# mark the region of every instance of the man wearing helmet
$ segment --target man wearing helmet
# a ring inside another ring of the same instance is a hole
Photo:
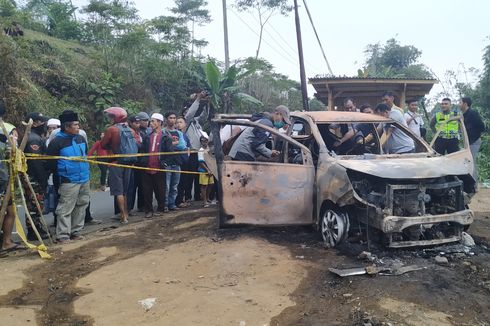
[[[127,113],[125,109],[118,107],[113,107],[103,110],[111,125],[105,132],[101,142],[101,147],[110,150],[114,153],[121,153],[121,128],[129,129],[133,136],[133,141],[139,140],[140,138],[133,129],[129,128],[126,122],[127,118]],[[132,169],[110,166],[109,169],[109,182],[110,192],[112,196],[116,197],[117,204],[120,212],[120,222],[124,224],[128,223],[128,217],[129,217],[127,201],[127,196],[129,192]],[[113,159],[110,163],[117,163],[117,159]]]

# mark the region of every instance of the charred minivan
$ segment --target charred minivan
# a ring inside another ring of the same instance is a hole
[[[318,228],[327,246],[333,247],[345,240],[351,230],[362,230],[380,235],[388,247],[403,247],[432,245],[460,241],[462,232],[473,222],[473,213],[468,207],[469,200],[475,191],[475,182],[473,178],[473,163],[467,136],[462,121],[458,119],[460,126],[460,151],[443,156],[436,153],[429,144],[417,137],[407,128],[390,119],[371,114],[348,112],[324,111],[320,112],[291,112],[292,125],[287,134],[249,120],[250,116],[240,115],[217,115],[214,120],[214,153],[207,155],[206,160],[216,175],[219,183],[219,227],[235,225],[313,225]],[[271,134],[271,148],[279,149],[281,153],[277,161],[233,161],[223,153],[219,132],[221,127],[236,125],[263,129]],[[412,138],[415,144],[415,153],[403,154],[388,154],[383,151],[383,135],[378,132],[380,124],[391,124]],[[342,127],[350,127],[363,124],[364,133],[353,136],[348,146],[335,147],[342,136]]]

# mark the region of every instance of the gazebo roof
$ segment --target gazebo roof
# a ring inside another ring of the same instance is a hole
[[[372,105],[378,103],[381,99],[383,92],[390,90],[395,94],[395,101],[399,103],[404,101],[408,98],[413,98],[418,99],[429,93],[432,87],[438,81],[434,79],[392,78],[347,77],[323,77],[320,76],[309,79],[309,83],[312,84],[316,91],[315,97],[324,103],[328,105],[330,110],[335,106],[340,106],[344,99],[350,97],[355,99],[357,103],[366,102]]]

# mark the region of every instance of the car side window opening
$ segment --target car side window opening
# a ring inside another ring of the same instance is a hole
[[[318,124],[318,128],[328,150],[338,155],[352,155],[375,154],[380,154],[379,136],[376,131],[375,125],[371,123],[327,123],[323,124]]]
[[[302,144],[309,149],[312,155],[313,163],[315,166],[318,159],[319,151],[319,147],[314,138],[312,134],[310,126],[308,122],[302,119],[296,117],[292,117],[293,123],[292,127],[290,131],[290,136],[295,140]],[[289,163],[299,164],[302,159],[302,155],[301,149],[293,144],[286,144],[285,152],[288,153],[287,157]]]
[[[238,136],[231,147],[235,146],[235,142],[239,144],[243,147],[248,147],[247,151],[250,155],[246,156],[241,155],[237,155],[227,158],[235,161],[254,162],[281,163],[304,165],[304,154],[300,147],[267,131],[263,130],[267,136],[267,140],[261,145],[267,149],[261,151],[265,153],[267,150],[271,152],[278,152],[278,155],[273,155],[269,157],[264,156],[260,151],[255,150],[256,144],[253,136],[251,130],[263,129],[259,126],[254,127],[249,127],[244,130],[243,135]],[[247,137],[251,139],[240,139],[240,137]],[[253,153],[255,159],[250,158]],[[229,154],[223,153],[227,156]]]
[[[421,138],[418,137],[409,132],[404,129],[397,123],[392,123],[387,126],[389,126],[394,129],[395,129],[399,136],[400,133],[404,134],[406,138],[407,136],[413,140],[414,145],[414,149],[413,153],[424,153],[428,152],[428,150],[424,144],[422,142]],[[384,128],[385,130],[388,128]],[[383,140],[381,143],[383,144]]]

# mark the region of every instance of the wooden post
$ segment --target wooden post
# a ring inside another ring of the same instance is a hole
[[[305,69],[303,53],[300,22],[299,16],[297,0],[294,0],[295,19],[297,39],[298,52],[300,69],[300,74],[301,86],[303,105],[303,110],[309,111],[309,106],[307,92],[306,78],[305,73]]]
[[[329,90],[328,95],[328,105],[327,109],[330,111],[334,110],[334,103],[332,91],[331,93]]]
[[[403,109],[404,109],[406,98],[406,83],[404,83],[403,86],[403,88],[401,92],[400,99],[399,107]]]

